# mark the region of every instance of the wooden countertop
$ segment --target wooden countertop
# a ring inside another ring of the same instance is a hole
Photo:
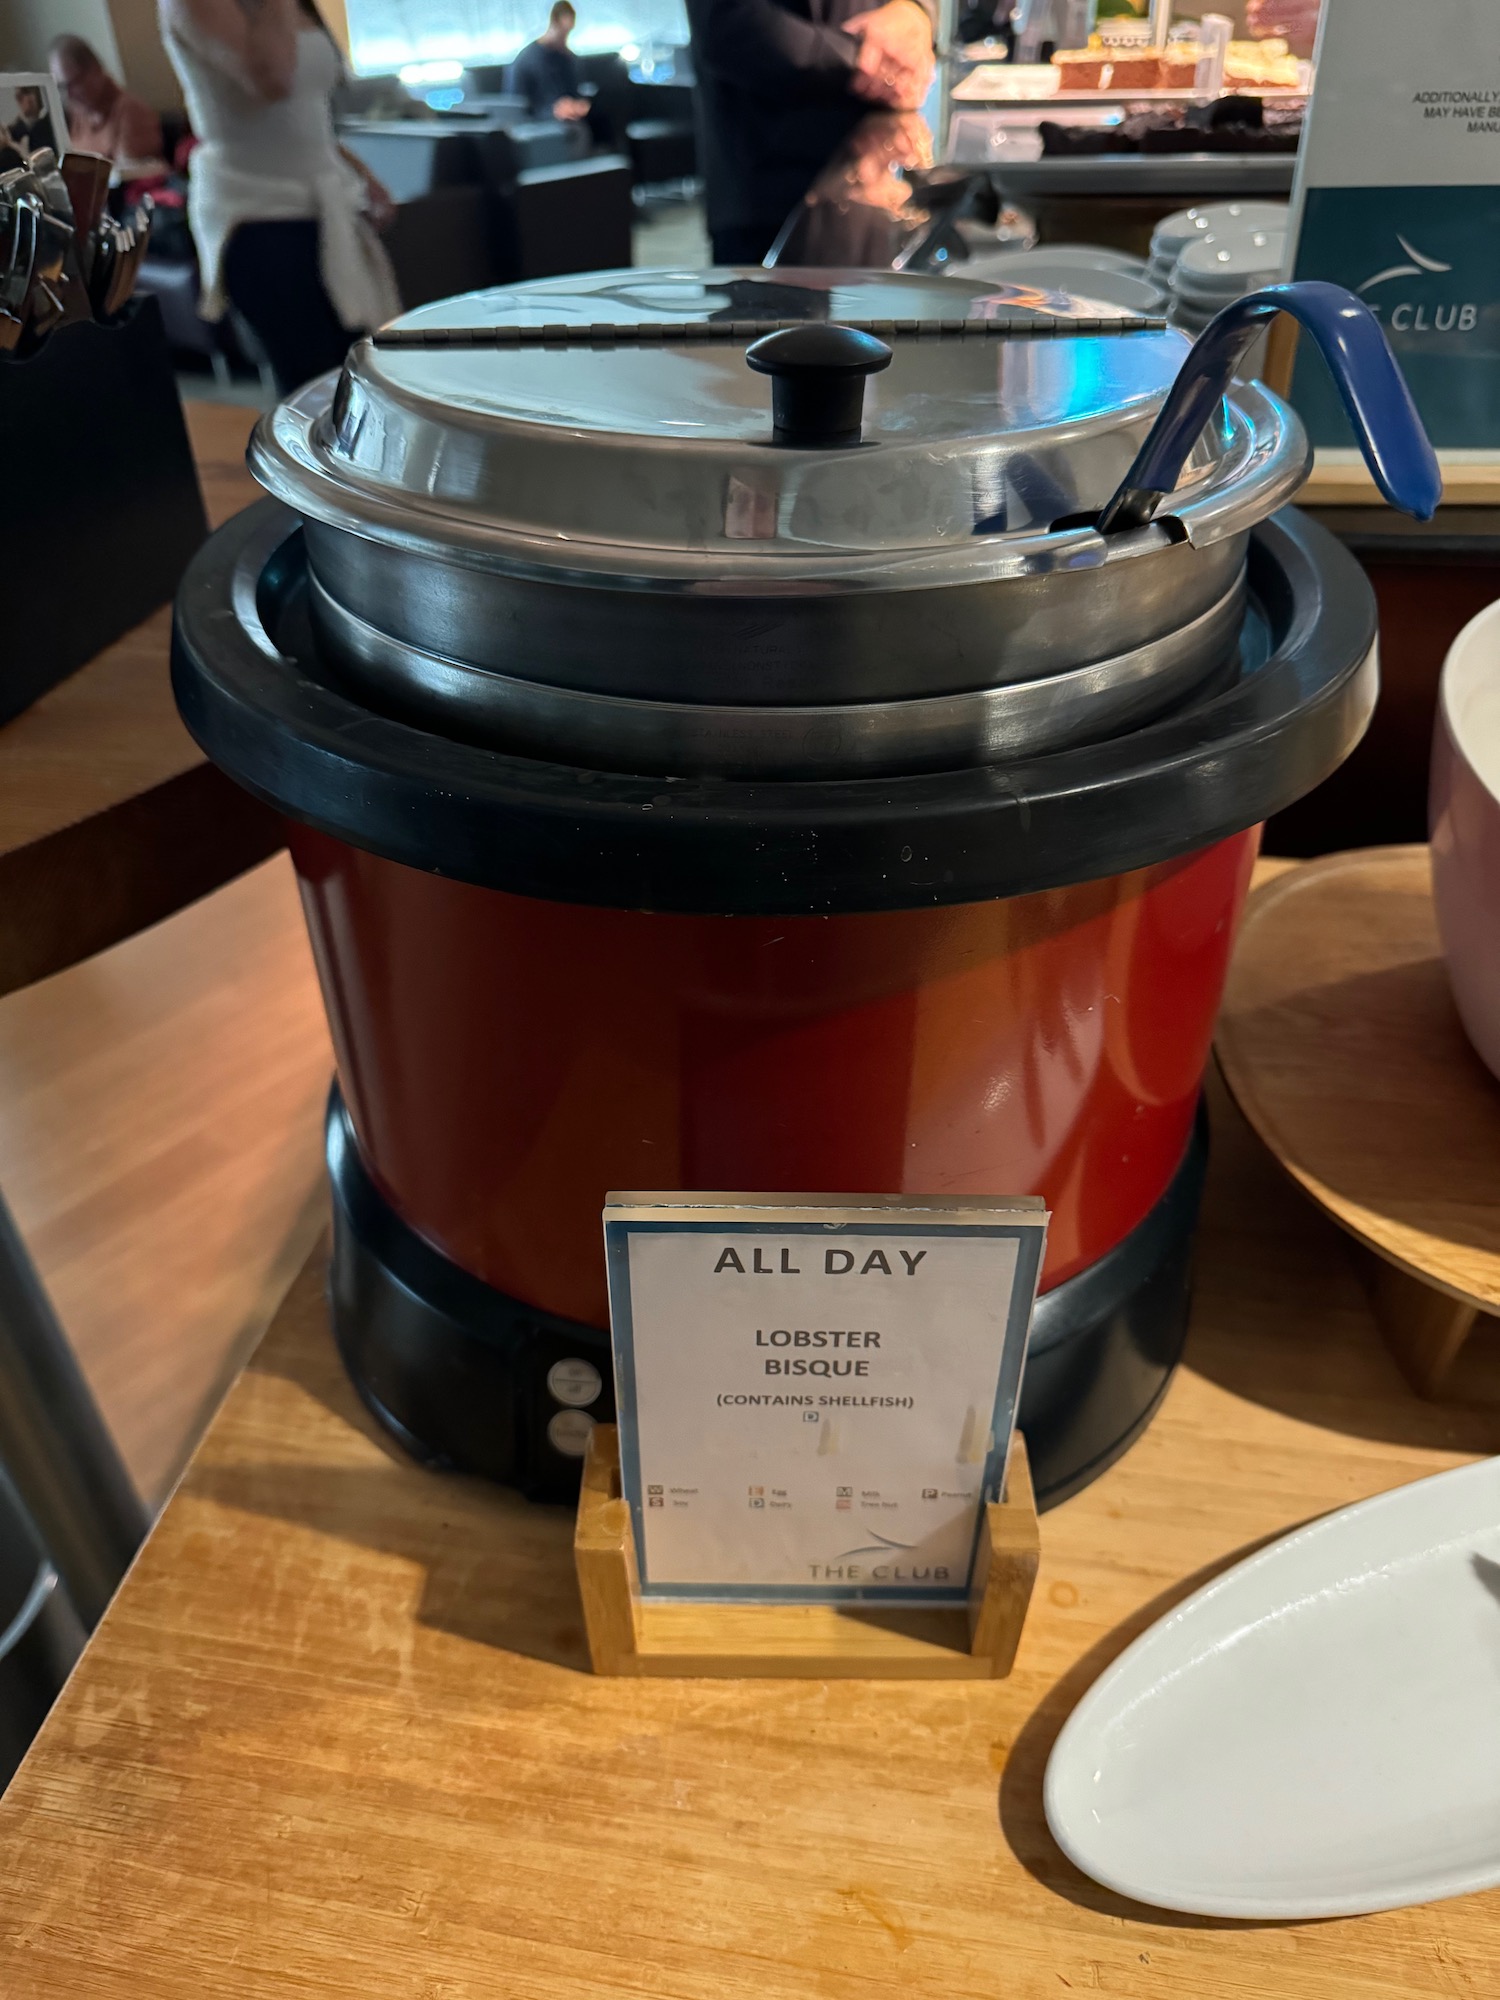
[[[281,840],[274,817],[209,766],[178,718],[168,679],[171,607],[164,607],[0,730],[0,995],[48,975],[161,918],[271,853]],[[216,526],[260,494],[242,462],[254,411],[232,406],[189,402],[185,411],[211,526]]]
[[[1143,1440],[1098,1483],[1042,1519],[1042,1573],[1012,1679],[941,1684],[601,1681],[588,1675],[569,1555],[571,1519],[479,1483],[420,1472],[376,1435],[345,1380],[327,1334],[319,1266],[309,1265],[226,1405],[0,1809],[0,1988],[9,2000],[313,2000],[878,2000],[1048,2000],[1071,1991],[1131,2000],[1453,2000],[1500,1991],[1500,1893],[1380,1916],[1291,1927],[1182,1920],[1132,1906],[1084,1881],[1053,1847],[1041,1816],[1041,1773],[1060,1722],[1095,1675],[1147,1621],[1232,1558],[1323,1510],[1500,1447],[1500,1353],[1478,1337],[1462,1359],[1464,1403],[1426,1404],[1409,1395],[1378,1338],[1336,1230],[1281,1176],[1219,1091],[1189,1359]]]
[[[1312,508],[1364,508],[1385,511],[1386,504],[1378,491],[1357,449],[1318,449],[1310,476],[1296,497],[1296,505]],[[1446,523],[1453,508],[1494,508],[1500,505],[1500,453],[1442,452],[1438,454],[1443,480],[1443,519]]]
[[[130,1474],[153,1512],[160,1505],[327,1221],[320,1129],[333,1059],[291,863],[284,852],[143,933],[0,1000],[0,1186]]]

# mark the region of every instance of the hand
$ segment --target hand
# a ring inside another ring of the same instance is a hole
[[[365,210],[376,230],[383,232],[391,226],[396,216],[396,204],[389,190],[375,175],[366,171],[364,175],[365,185]]]
[[[896,215],[913,201],[911,181],[903,176],[906,170],[928,168],[933,164],[933,141],[930,129],[919,113],[872,113],[862,118],[847,144],[846,188],[849,196],[865,206],[881,208]]]
[[[583,98],[563,97],[555,101],[552,108],[553,116],[562,122],[575,122],[587,117],[590,107],[589,101]]]
[[[928,92],[934,72],[931,23],[917,0],[887,0],[887,4],[844,22],[845,31],[860,38],[860,45],[850,89],[866,101],[901,110],[917,110]]]
[[[1316,36],[1321,0],[1246,0],[1246,30],[1252,39],[1284,38],[1294,54],[1303,57],[1311,56]]]

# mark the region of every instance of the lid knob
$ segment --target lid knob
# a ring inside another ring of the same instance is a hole
[[[814,448],[854,444],[860,442],[865,378],[888,367],[893,350],[876,336],[845,326],[823,322],[811,322],[764,335],[745,350],[749,367],[772,378],[773,441],[782,445]]]

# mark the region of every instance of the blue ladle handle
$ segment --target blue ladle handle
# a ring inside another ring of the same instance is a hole
[[[1142,448],[1097,522],[1102,533],[1117,533],[1146,524],[1175,486],[1187,457],[1215,413],[1243,356],[1263,326],[1283,310],[1297,319],[1312,336],[1329,367],[1368,468],[1384,497],[1396,508],[1425,522],[1435,514],[1443,493],[1439,467],[1404,378],[1377,319],[1356,296],[1341,286],[1319,281],[1302,281],[1260,289],[1230,304],[1212,320],[1191,349]]]

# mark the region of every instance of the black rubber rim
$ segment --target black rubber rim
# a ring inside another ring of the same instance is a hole
[[[541,1322],[588,1350],[600,1346],[608,1357],[610,1335],[606,1331],[512,1300],[452,1261],[412,1229],[377,1188],[364,1163],[337,1083],[333,1084],[325,1109],[325,1151],[330,1181],[352,1229],[400,1285],[480,1340],[506,1344],[510,1328],[496,1321],[496,1306]]]
[[[1018,1420],[1025,1433],[1040,1505],[1055,1506],[1093,1481],[1124,1453],[1149,1424],[1167,1390],[1186,1341],[1191,1299],[1191,1260],[1209,1153],[1207,1107],[1201,1098],[1189,1144],[1165,1191],[1143,1220],[1103,1257],[1036,1300]]]
[[[1222,694],[1108,742],[996,767],[914,777],[792,783],[624,777],[511,756],[448,739],[366,708],[328,682],[303,637],[293,658],[269,634],[291,626],[304,569],[296,517],[268,501],[235,517],[195,557],[178,595],[173,640],[173,684],[186,724],[210,758],[247,789],[299,822],[400,863],[485,887],[573,904],[707,914],[822,914],[975,902],[1101,878],[1187,854],[1258,823],[1298,799],[1337,767],[1365,730],[1376,694],[1374,597],[1361,569],[1331,536],[1291,509],[1260,526],[1251,541],[1250,582],[1274,636],[1271,658]]]
[[[334,1332],[350,1376],[367,1406],[412,1456],[427,1464],[473,1471],[520,1487],[531,1499],[566,1500],[576,1490],[578,1465],[547,1449],[545,1429],[551,1405],[540,1384],[550,1360],[575,1353],[595,1361],[604,1384],[593,1415],[614,1421],[611,1339],[606,1330],[566,1320],[497,1291],[458,1266],[415,1233],[375,1186],[362,1158],[336,1084],[327,1106],[326,1149],[335,1210]],[[1056,1505],[1098,1477],[1135,1441],[1158,1407],[1182,1351],[1188,1323],[1190,1257],[1207,1159],[1208,1123],[1201,1103],[1189,1145],[1165,1191],[1143,1221],[1104,1257],[1038,1299],[1019,1408],[1040,1505]]]

